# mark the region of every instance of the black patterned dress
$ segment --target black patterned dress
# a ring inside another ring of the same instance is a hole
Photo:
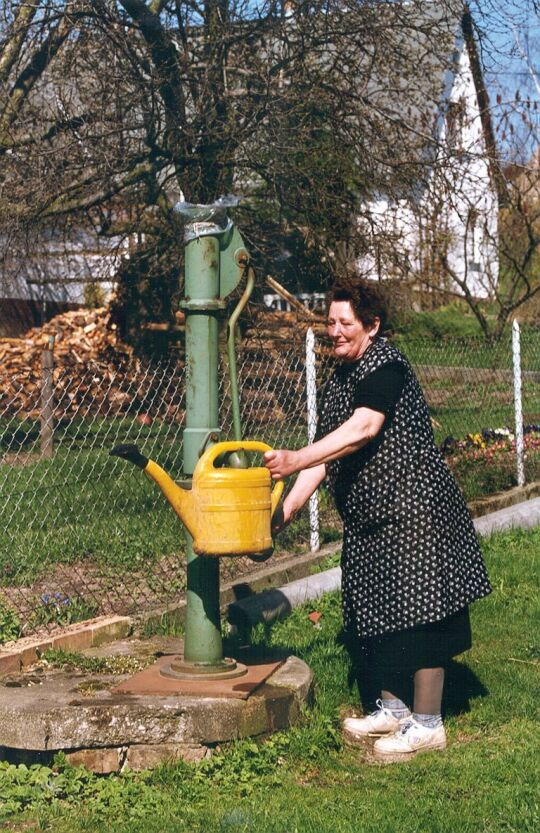
[[[427,656],[418,659],[418,667],[436,664],[438,650],[451,656],[469,647],[462,631],[468,624],[467,604],[488,594],[491,589],[474,528],[466,504],[454,479],[436,447],[426,401],[408,360],[383,338],[377,338],[356,363],[339,365],[323,390],[319,415],[318,437],[324,436],[343,424],[361,403],[362,386],[371,374],[386,366],[400,364],[403,370],[404,381],[400,396],[377,437],[356,453],[327,464],[327,482],[344,524],[344,537],[342,553],[342,586],[344,625],[369,644],[384,645],[391,635],[398,654],[409,649],[407,638],[427,634]]]

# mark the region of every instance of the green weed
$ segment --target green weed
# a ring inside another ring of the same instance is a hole
[[[18,639],[21,635],[22,631],[21,621],[14,610],[7,606],[0,600],[0,644]]]
[[[92,674],[134,674],[155,661],[155,657],[142,658],[126,655],[115,655],[103,657],[88,656],[78,652],[69,652],[61,650],[49,649],[43,653],[41,659],[49,666],[67,671],[74,671]]]
[[[47,593],[42,595],[29,620],[28,626],[31,630],[43,625],[53,625],[62,627],[93,618],[99,613],[99,608],[96,603],[80,597],[70,597],[58,591],[51,594]]]
[[[185,632],[185,625],[183,619],[174,611],[167,611],[161,615],[158,619],[154,617],[144,623],[142,630],[142,638],[147,639],[153,636],[159,635],[178,636],[184,636]]]

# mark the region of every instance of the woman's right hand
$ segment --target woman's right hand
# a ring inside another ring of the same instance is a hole
[[[263,458],[264,464],[270,472],[272,479],[281,479],[295,473],[299,470],[298,461],[298,451],[283,449],[274,449],[264,453]]]

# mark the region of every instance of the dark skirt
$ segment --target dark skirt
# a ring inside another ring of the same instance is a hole
[[[472,643],[469,609],[466,607],[456,613],[438,622],[419,625],[408,629],[365,638],[359,640],[360,660],[379,668],[413,672],[419,669],[445,666],[454,657],[470,648]]]

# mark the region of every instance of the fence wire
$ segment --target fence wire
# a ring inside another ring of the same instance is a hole
[[[182,472],[182,435],[185,411],[185,369],[182,361],[175,359],[147,363],[132,360],[118,366],[94,362],[77,368],[56,363],[38,379],[35,372],[1,380],[0,425],[0,638],[7,611],[12,611],[22,633],[31,633],[104,613],[136,613],[175,601],[185,588],[183,529],[158,490],[136,469],[108,453],[117,443],[134,443],[178,480]],[[436,439],[469,498],[515,484],[514,412],[511,339],[492,347],[474,341],[404,342],[399,344],[412,362],[429,402]],[[237,363],[244,435],[276,447],[298,448],[307,442],[306,356],[302,342],[271,349],[255,344],[239,346]],[[540,470],[540,338],[529,330],[521,345],[526,481],[537,479]],[[231,394],[226,362],[220,372],[220,423],[223,439],[232,437]],[[339,536],[339,522],[324,489],[319,496],[321,543]],[[278,542],[283,549],[308,549],[310,537],[308,512]],[[335,366],[328,344],[318,341],[314,350],[318,391]],[[245,559],[221,559],[222,577],[228,580],[249,567]]]

